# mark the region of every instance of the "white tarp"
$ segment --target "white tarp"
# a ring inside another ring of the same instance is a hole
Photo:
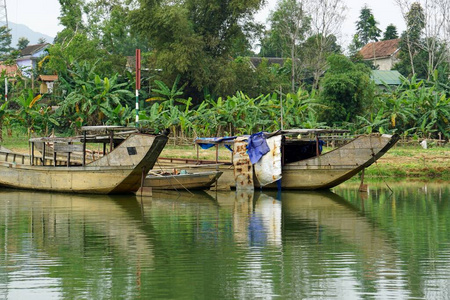
[[[263,156],[254,166],[255,173],[258,180],[262,186],[272,183],[282,178],[281,150],[281,144],[282,136],[278,135],[267,139],[267,143],[270,149],[270,151]]]

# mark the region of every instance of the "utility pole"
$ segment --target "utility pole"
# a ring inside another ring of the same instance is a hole
[[[7,13],[6,0],[0,0],[0,26],[5,26],[8,28],[9,24],[8,23]]]
[[[9,26],[8,22],[7,13],[6,0],[0,1],[0,26],[5,26],[6,28],[10,28],[7,26]],[[5,101],[9,100],[8,99],[8,80],[6,75],[5,77]]]

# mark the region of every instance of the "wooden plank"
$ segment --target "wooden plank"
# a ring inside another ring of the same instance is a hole
[[[83,145],[81,144],[61,144],[57,143],[55,144],[54,145],[54,152],[61,153],[82,152],[83,150]]]

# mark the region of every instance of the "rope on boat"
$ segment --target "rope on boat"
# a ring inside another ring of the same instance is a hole
[[[192,195],[195,195],[180,182],[178,180],[175,176],[176,175],[170,174],[172,175],[167,175],[167,178],[168,176],[170,180],[172,178],[188,192]],[[163,171],[164,171],[158,161],[156,163],[162,172]],[[177,188],[171,183],[173,188],[178,192],[179,192]]]
[[[393,191],[386,181],[385,180],[385,176],[382,175],[381,170],[380,170],[378,165],[376,160],[375,163],[375,164],[380,175],[380,176],[385,184],[391,192],[392,195]]]

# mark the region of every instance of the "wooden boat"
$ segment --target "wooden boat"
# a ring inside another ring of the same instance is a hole
[[[150,171],[146,177],[144,181],[144,187],[150,187],[154,190],[196,190],[209,189],[216,182],[223,172],[219,171],[196,172],[190,173],[186,172],[173,174],[173,172],[158,172]]]
[[[216,154],[219,145],[226,145],[234,147],[232,162],[219,161],[216,157],[216,161],[182,160],[160,158],[157,163],[166,167],[175,166],[179,168],[190,168],[198,171],[219,170],[224,174],[217,180],[217,186],[224,189],[235,188],[241,188],[242,186],[273,189],[274,188],[306,190],[329,189],[349,179],[372,164],[389,150],[399,139],[399,135],[383,135],[379,134],[361,135],[351,140],[345,144],[331,151],[324,153],[320,151],[321,138],[328,134],[341,134],[346,132],[341,130],[301,129],[279,131],[271,134],[265,134],[267,138],[281,135],[281,143],[278,149],[272,149],[267,155],[272,156],[276,155],[281,156],[281,177],[279,181],[264,185],[259,182],[257,173],[254,168],[245,157],[246,142],[245,137],[240,139],[241,146],[236,148],[237,140],[228,138],[224,140],[210,140],[206,139],[196,140],[196,144],[211,144],[216,146]],[[236,158],[236,151],[241,151],[241,155]]]
[[[118,126],[87,126],[82,128],[83,136],[71,138],[36,138],[30,139],[31,145],[31,155],[21,154],[4,151],[0,151],[0,186],[24,189],[62,192],[108,194],[130,193],[136,191],[141,187],[144,177],[153,166],[164,147],[168,139],[167,135],[153,135],[139,132],[135,129],[126,128]],[[85,153],[87,143],[98,143],[103,144],[106,153],[106,145],[110,144],[109,153],[105,154],[97,160],[87,163],[83,153],[81,161],[71,161],[71,153],[77,152]],[[37,142],[45,145],[41,155],[35,155],[34,147]],[[46,155],[45,144],[52,142],[53,156]],[[61,153],[66,154],[66,159],[59,158]],[[86,135],[94,131],[95,135]]]

